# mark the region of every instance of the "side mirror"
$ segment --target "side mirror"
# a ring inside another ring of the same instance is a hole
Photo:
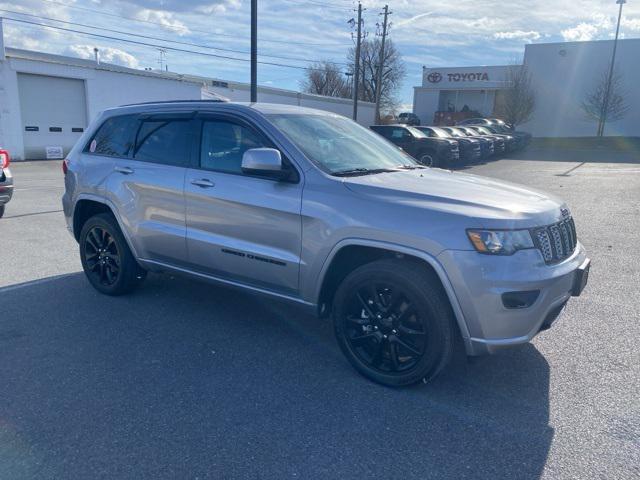
[[[281,154],[278,150],[271,148],[254,148],[244,152],[241,165],[243,172],[272,177],[280,179],[284,179],[289,176],[289,172],[283,169]]]

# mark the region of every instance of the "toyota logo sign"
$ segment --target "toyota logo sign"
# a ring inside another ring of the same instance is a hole
[[[436,72],[432,72],[428,74],[427,79],[430,83],[437,83],[441,81],[442,80],[442,76],[440,73]]]

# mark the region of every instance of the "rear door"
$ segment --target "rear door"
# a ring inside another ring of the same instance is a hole
[[[113,169],[108,178],[106,192],[118,210],[121,219],[138,256],[143,259],[180,266],[187,261],[184,186],[186,172],[191,163],[195,136],[193,114],[163,114],[138,117],[134,130],[134,140],[126,158],[117,158],[113,163]]]
[[[241,168],[242,156],[248,148],[275,147],[256,127],[240,118],[225,116],[205,116],[199,120],[200,144],[197,167],[188,170],[185,181],[188,253],[192,268],[235,281],[293,295],[298,289],[298,277],[301,249],[301,221],[302,177],[284,157],[282,161],[292,169],[298,181],[286,182],[244,173]]]

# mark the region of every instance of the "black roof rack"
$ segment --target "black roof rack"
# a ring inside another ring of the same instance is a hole
[[[128,104],[120,105],[122,107],[128,106],[147,105],[161,104],[172,103],[224,103],[228,100],[218,99],[203,99],[201,100],[189,99],[186,100],[164,100],[144,102]]]

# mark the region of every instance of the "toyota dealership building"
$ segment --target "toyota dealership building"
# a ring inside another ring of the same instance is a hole
[[[536,99],[536,107],[531,119],[520,127],[538,137],[567,137],[595,135],[597,125],[594,121],[587,118],[580,107],[586,96],[593,91],[609,67],[613,48],[613,41],[590,41],[525,45],[524,63],[529,70]],[[413,111],[420,117],[422,125],[455,119],[455,113],[470,110],[490,117],[505,90],[509,88],[509,69],[519,66],[493,66],[432,68],[424,67],[422,85],[414,88],[414,98]],[[623,119],[607,123],[605,135],[640,136],[640,39],[619,40],[616,58],[616,70],[622,78],[622,92],[628,110]]]

